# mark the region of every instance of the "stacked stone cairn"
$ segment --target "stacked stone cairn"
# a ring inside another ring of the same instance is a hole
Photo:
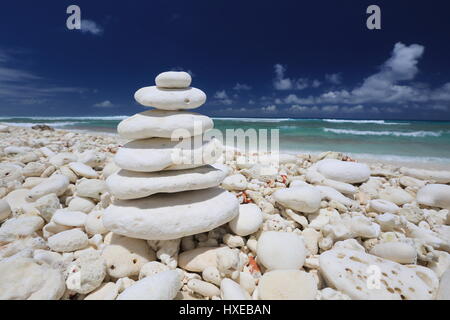
[[[113,203],[107,208],[103,217],[103,224],[108,230],[127,237],[151,240],[170,240],[209,231],[228,222],[238,215],[239,203],[235,196],[219,186],[228,173],[226,168],[213,163],[222,155],[223,145],[215,138],[208,139],[205,133],[213,127],[213,120],[206,116],[184,110],[198,108],[206,102],[205,92],[190,86],[192,77],[186,72],[163,72],[155,78],[156,85],[139,89],[134,96],[137,102],[144,106],[156,108],[135,115],[122,121],[118,126],[118,132],[121,137],[132,140],[119,149],[114,159],[115,163],[121,170],[107,178],[107,185],[114,198]]]

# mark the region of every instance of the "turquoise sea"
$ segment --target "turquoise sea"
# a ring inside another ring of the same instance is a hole
[[[450,163],[450,122],[428,121],[404,121],[370,120],[313,119],[270,118],[213,118],[216,128],[222,131],[229,129],[279,129],[280,141],[280,149],[289,152],[307,152],[338,151],[350,154],[396,161],[407,161],[437,163]],[[57,128],[64,129],[98,131],[114,133],[119,122],[129,116],[109,116],[105,117],[0,117],[0,123],[8,123],[13,125],[30,127],[35,124],[46,124]]]

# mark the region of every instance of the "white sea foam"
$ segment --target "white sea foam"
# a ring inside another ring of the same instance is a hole
[[[365,153],[338,151],[337,151],[356,159],[364,160],[365,159],[374,161],[379,160],[388,162],[401,163],[429,163],[450,165],[450,159],[442,157],[418,156],[395,155],[389,154]],[[331,151],[328,149],[314,150],[299,148],[294,149],[287,147],[280,148],[280,152],[294,155],[303,154],[319,155],[324,152]]]
[[[40,123],[20,122],[9,122],[3,124],[7,125],[21,127],[31,127],[37,125],[47,125],[53,127],[58,127],[73,126],[78,125],[84,123],[82,122],[64,122]]]
[[[337,123],[348,123],[367,124],[374,124],[393,125],[407,125],[410,123],[404,122],[401,123],[397,122],[387,122],[384,120],[357,120],[337,119],[323,119],[324,122]]]
[[[42,116],[30,117],[16,116],[4,117],[0,117],[0,120],[6,120],[19,119],[37,121],[56,121],[61,120],[59,121],[66,120],[122,120],[129,117],[130,116],[125,115],[122,115],[118,116],[75,116],[71,117],[69,116],[53,117],[49,116],[49,117]]]
[[[229,118],[221,117],[212,117],[212,119],[217,120],[235,121],[254,122],[279,122],[297,120],[303,120],[301,119],[281,118],[235,118],[227,117]]]
[[[329,132],[337,134],[358,135],[363,135],[384,136],[407,137],[428,137],[426,136],[438,137],[442,135],[442,131],[412,131],[408,132],[396,131],[375,131],[357,130],[341,129],[327,128],[322,129],[326,132]]]

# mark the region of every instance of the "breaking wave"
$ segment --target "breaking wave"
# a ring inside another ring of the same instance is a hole
[[[75,116],[69,117],[71,116],[51,117],[40,116],[32,117],[24,117],[16,116],[4,117],[0,117],[0,120],[14,120],[19,119],[35,121],[51,121],[72,120],[76,120],[74,121],[81,120],[122,120],[130,116],[122,115],[121,115],[119,116]]]
[[[425,137],[429,136],[434,137],[439,137],[442,135],[442,131],[434,132],[436,131],[413,131],[409,132],[395,131],[372,131],[356,130],[342,129],[324,128],[323,130],[326,132],[330,132],[336,134],[359,135],[387,136],[404,137]]]
[[[401,123],[397,122],[387,122],[384,120],[356,120],[336,119],[323,119],[324,122],[335,123],[347,123],[366,124],[373,124],[392,125],[407,125],[410,123],[404,122]]]
[[[32,123],[28,122],[13,122],[11,123],[4,123],[6,124],[19,127],[31,127],[37,125],[47,125],[51,127],[59,127],[74,126],[84,123],[82,122],[53,122],[49,123],[37,122]]]

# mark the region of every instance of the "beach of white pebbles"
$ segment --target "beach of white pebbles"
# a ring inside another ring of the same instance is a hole
[[[185,162],[174,161],[172,155],[177,146],[171,139],[173,131],[180,129],[180,137],[191,140],[213,128],[213,121],[208,117],[192,111],[207,101],[205,93],[191,86],[191,77],[186,72],[166,72],[156,76],[155,85],[139,89],[135,94],[136,102],[153,108],[125,119],[118,126],[118,136],[41,128],[34,129],[0,125],[0,299],[149,300],[209,300],[340,300],[363,299],[412,300],[450,299],[450,171],[429,170],[378,163],[365,164],[340,153],[328,152],[319,155],[297,154],[279,154],[279,167],[264,170],[257,157],[224,147],[215,139],[206,140],[201,146],[193,146],[178,150],[181,160],[198,154],[203,161]],[[246,156],[257,160],[243,163],[240,159]],[[200,123],[200,131],[192,125]],[[204,157],[205,153],[216,156]]]

